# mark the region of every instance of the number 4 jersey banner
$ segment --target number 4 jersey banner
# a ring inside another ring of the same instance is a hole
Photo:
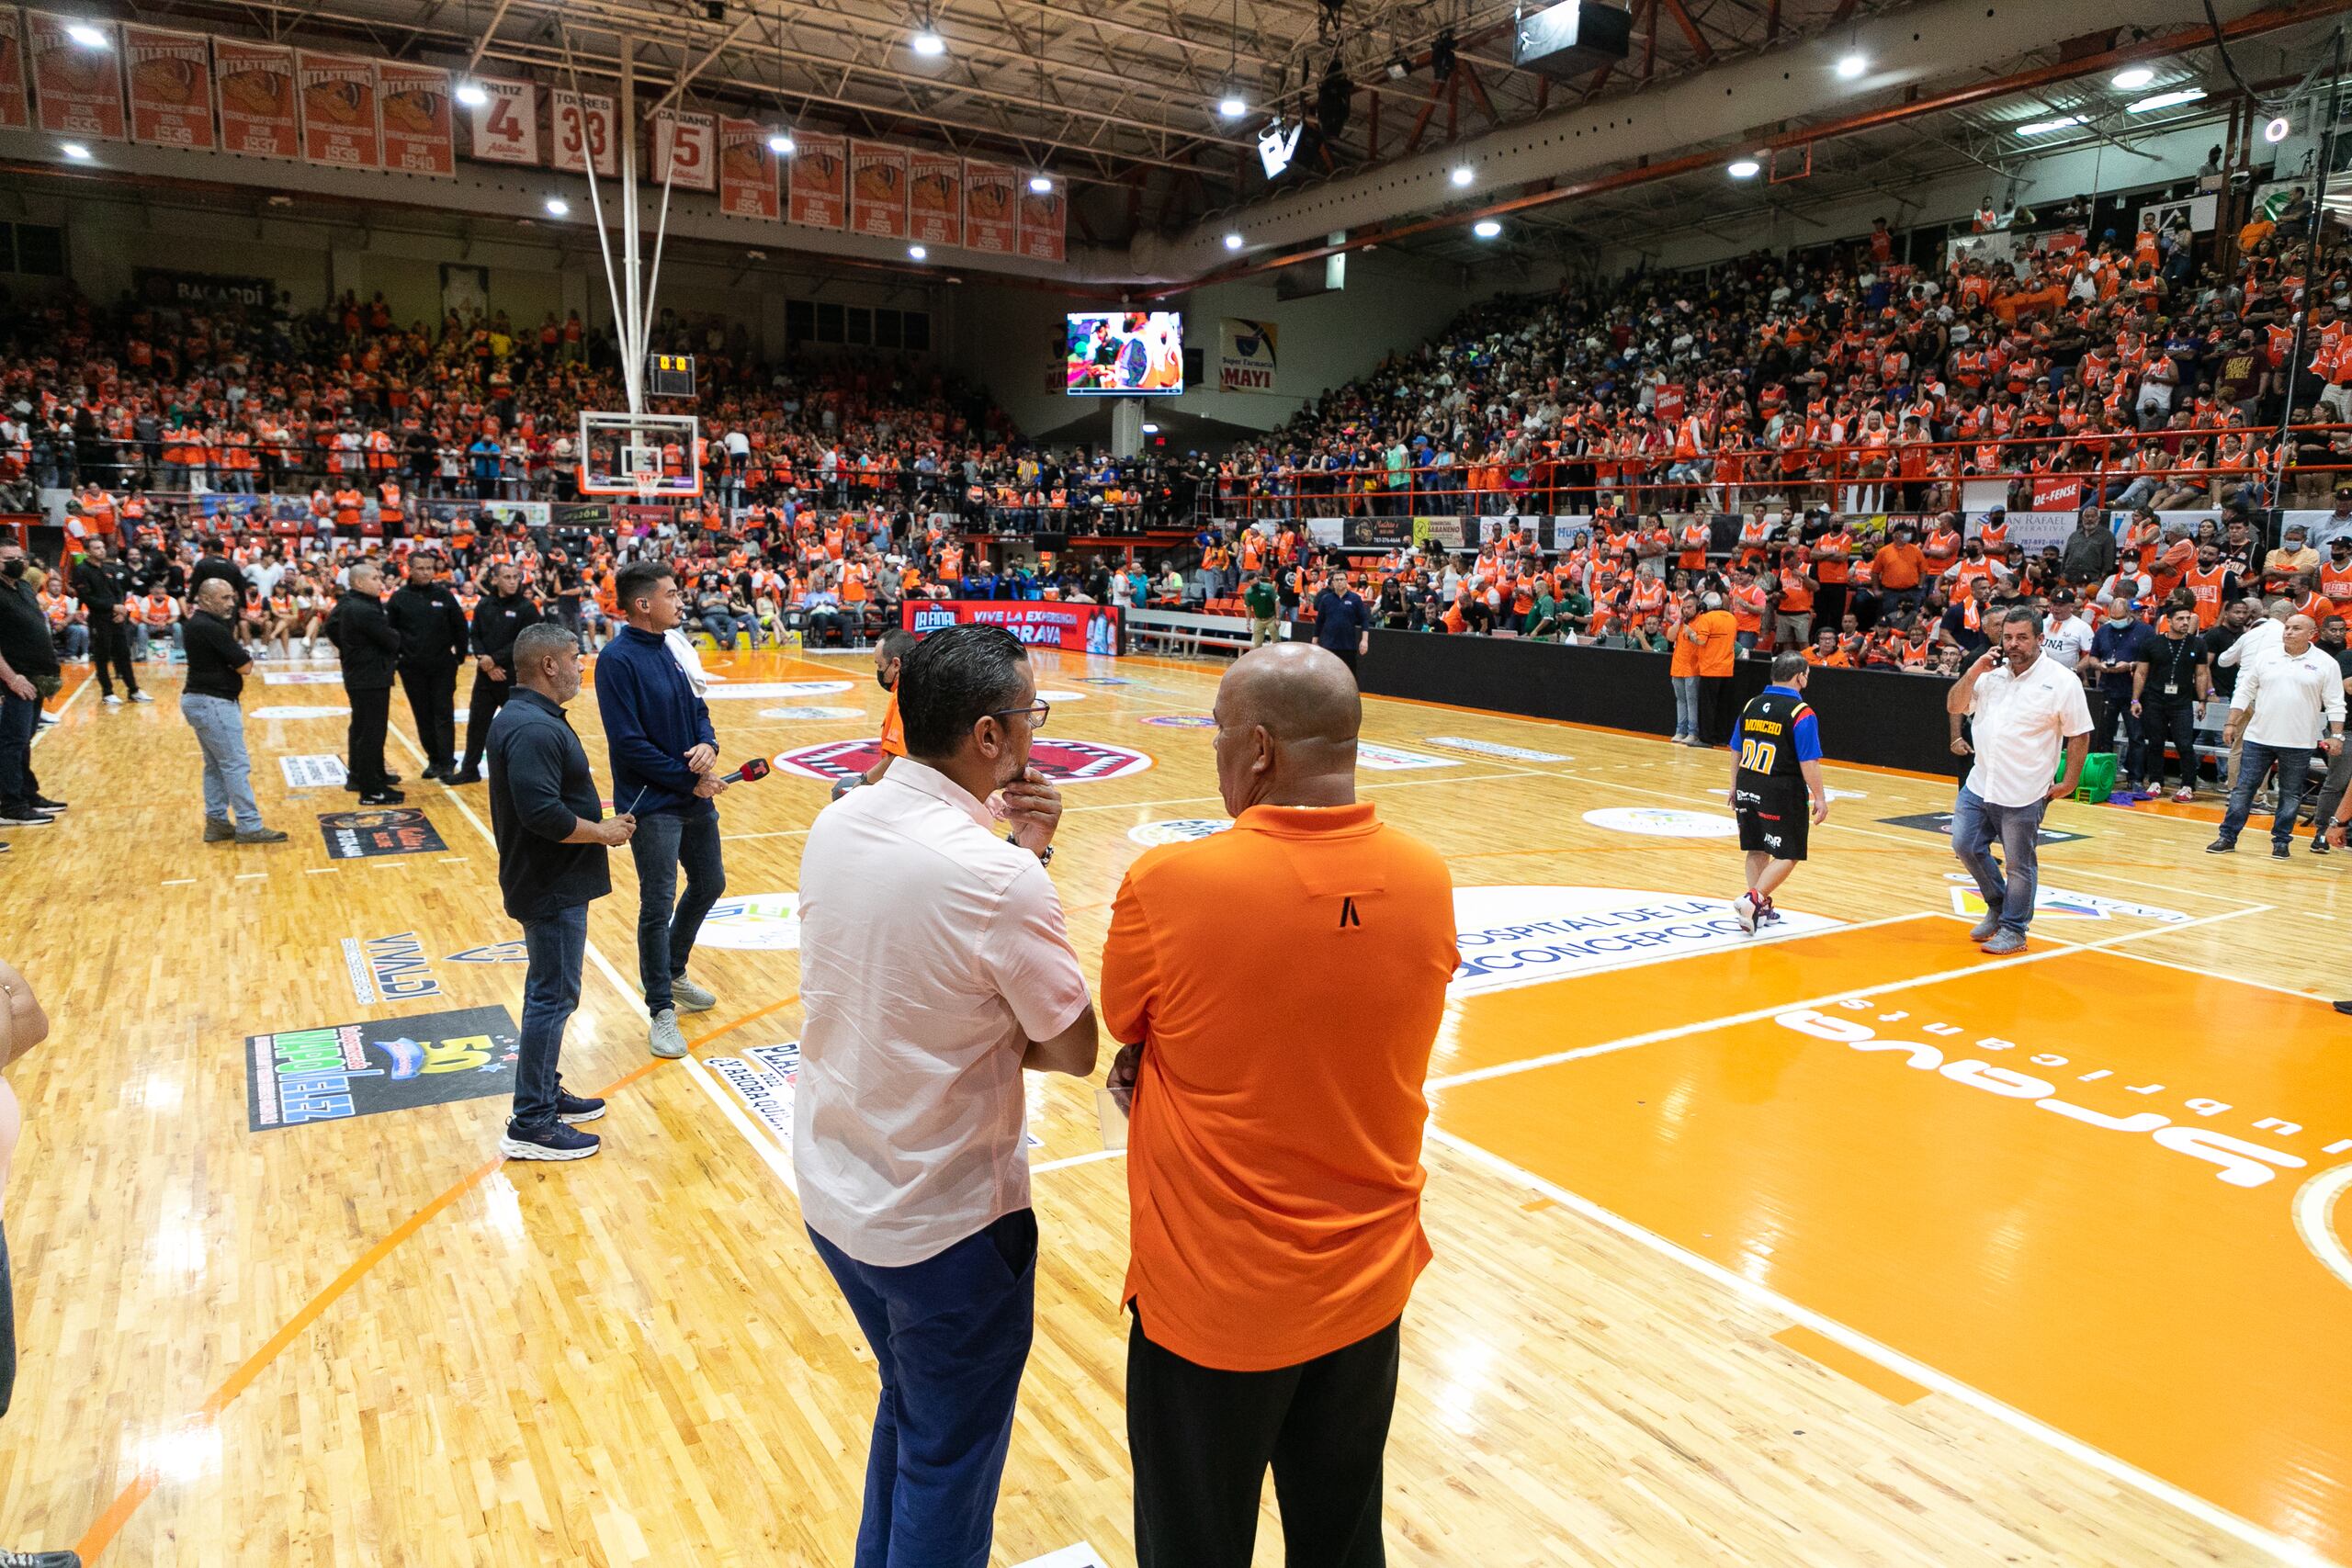
[[[518,1047],[517,1032],[506,1008],[491,1006],[253,1035],[246,1042],[250,1132],[437,1105],[469,1099],[513,1095]]]
[[[541,161],[537,87],[529,82],[490,78],[475,78],[487,100],[467,110],[471,156],[477,160],[537,166]]]

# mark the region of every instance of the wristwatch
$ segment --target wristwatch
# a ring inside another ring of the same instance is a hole
[[[1039,860],[1041,866],[1049,866],[1056,852],[1054,846],[1049,844],[1042,849],[1034,852]],[[1017,840],[1012,835],[1007,834],[1005,841],[1017,845]]]

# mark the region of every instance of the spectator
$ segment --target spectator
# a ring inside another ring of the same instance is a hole
[[[2208,853],[2231,853],[2248,817],[2256,789],[2275,764],[2278,773],[2278,801],[2272,822],[2273,856],[2287,859],[2313,750],[2334,757],[2341,746],[2346,710],[2345,674],[2337,660],[2312,647],[2316,630],[2309,615],[2292,615],[2281,624],[2279,648],[2250,661],[2243,660],[2223,737],[2233,749],[2243,744],[2243,761],[2231,792],[2223,822]]]

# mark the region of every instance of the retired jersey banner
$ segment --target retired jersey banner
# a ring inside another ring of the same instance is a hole
[[[220,146],[228,152],[293,160],[300,156],[300,127],[296,100],[292,49],[218,37],[213,41],[213,65],[220,112]]]
[[[41,11],[27,11],[27,44],[40,130],[47,133],[90,140],[122,141],[128,135],[119,71],[118,30],[112,23],[88,21]],[[74,41],[67,28],[92,26],[107,35],[107,45],[90,50]]]
[[[788,217],[792,223],[831,230],[843,229],[846,220],[847,141],[842,136],[798,132],[789,172]]]
[[[486,102],[467,109],[470,157],[482,161],[537,166],[541,162],[536,85],[526,81],[475,77],[475,81],[486,96]]]
[[[1011,255],[1017,251],[1018,203],[1018,178],[1016,171],[1009,166],[967,160],[965,172],[965,247],[978,252]]]
[[[1119,606],[1035,601],[902,601],[902,626],[919,635],[961,624],[1001,625],[1024,645],[1057,648],[1070,652],[1112,655],[1125,653],[1124,619]]]
[[[375,63],[365,60],[300,50],[297,58],[297,76],[302,112],[304,160],[331,166],[378,169],[382,162]]]
[[[767,144],[768,130],[760,122],[727,117],[719,121],[721,209],[729,215],[775,221],[780,217],[776,160]]]
[[[695,111],[663,109],[648,121],[649,163],[652,180],[658,185],[666,182],[677,188],[710,192],[717,188],[718,124],[715,115]]]
[[[852,231],[869,236],[899,239],[907,234],[907,186],[909,153],[905,148],[855,140],[851,144]]]
[[[215,147],[211,62],[206,36],[128,25],[122,31],[130,95],[130,132],[132,141],[209,152]]]
[[[600,176],[617,177],[618,164],[615,101],[610,96],[556,89],[552,95],[553,167],[561,171],[585,174],[592,168]]]
[[[960,245],[963,242],[963,160],[957,156],[913,151],[909,157],[909,239],[926,244]]]
[[[1024,185],[1020,191],[1018,254],[1030,259],[1058,263],[1065,260],[1066,186],[1061,181],[1051,181],[1046,191],[1041,193]]]
[[[29,130],[31,123],[30,101],[25,87],[22,15],[12,7],[0,7],[0,130]]]
[[[1273,394],[1276,390],[1277,328],[1274,322],[1227,318],[1220,321],[1219,390]]]
[[[391,171],[438,176],[455,175],[455,138],[449,73],[437,67],[384,62],[378,68],[384,167]]]

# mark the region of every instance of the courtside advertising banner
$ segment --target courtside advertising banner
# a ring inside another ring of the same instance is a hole
[[[206,36],[128,25],[123,31],[130,97],[130,130],[131,140],[140,143],[209,151],[215,147],[211,65]]]
[[[1274,322],[1227,318],[1220,321],[1218,382],[1220,391],[1272,394],[1276,391],[1277,329]]]
[[[292,49],[225,38],[213,39],[213,67],[220,108],[220,146],[231,153],[291,160],[301,156],[300,127],[296,102]]]
[[[553,167],[560,171],[584,175],[592,166],[598,176],[617,177],[618,146],[615,131],[616,113],[615,101],[611,96],[558,89],[552,93]]]
[[[381,165],[381,141],[379,124],[376,66],[369,61],[300,50],[296,62],[303,125],[303,157],[310,163],[341,167],[376,169]]]
[[[476,81],[485,95],[485,102],[467,109],[470,156],[481,161],[537,166],[541,163],[536,85],[526,81],[476,77]]]
[[[86,140],[124,141],[127,133],[119,68],[118,31],[113,24],[28,10],[27,50],[35,93],[40,130],[47,133]],[[104,48],[86,48],[74,41],[68,28],[92,26],[107,37]]]
[[[907,233],[907,187],[909,153],[904,148],[864,141],[853,141],[850,154],[852,232],[876,237],[902,239]]]
[[[12,8],[0,8],[0,130],[29,130],[31,125],[30,101],[25,87],[22,16]]]
[[[909,238],[924,244],[959,245],[963,243],[964,162],[959,156],[915,151],[909,154]]]
[[[967,160],[965,174],[965,247],[975,252],[1010,255],[1017,249],[1018,203],[1018,175],[1011,166]]]
[[[788,219],[794,224],[841,231],[846,222],[847,141],[842,136],[816,133],[796,133],[796,151],[789,166]]]
[[[918,636],[960,624],[1001,625],[1025,646],[1046,647],[1077,653],[1114,656],[1124,652],[1124,620],[1118,606],[1037,601],[907,601],[902,602],[902,626]]]
[[[454,118],[449,73],[437,67],[386,62],[378,67],[384,167],[390,171],[436,176],[455,175]]]
[[[767,144],[768,130],[761,122],[729,117],[719,121],[719,175],[722,210],[731,216],[776,221],[780,216],[776,158]]]

